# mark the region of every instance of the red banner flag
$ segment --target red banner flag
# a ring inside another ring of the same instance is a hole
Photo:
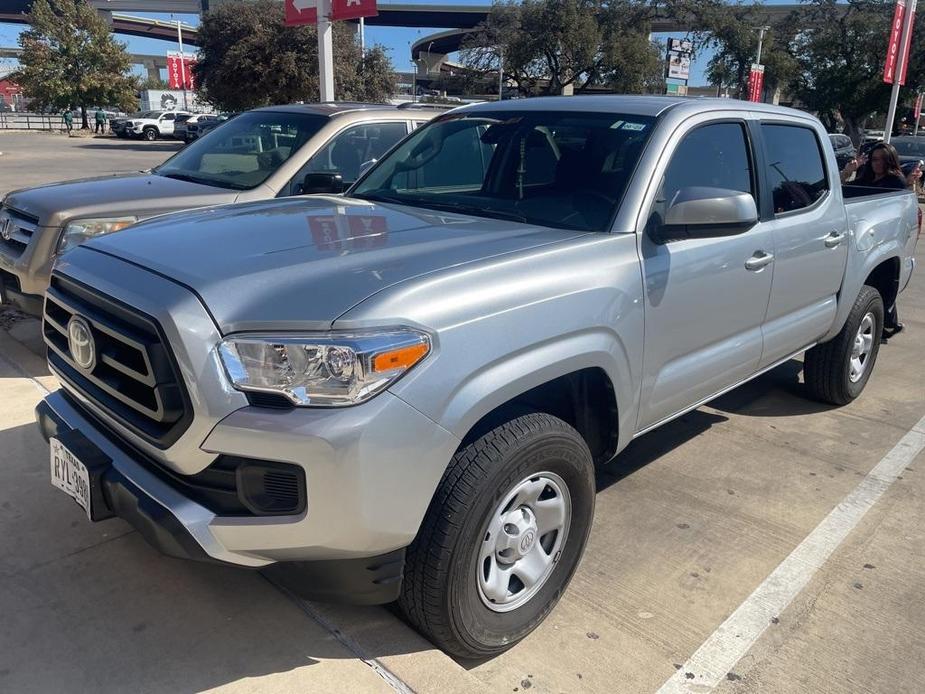
[[[178,89],[195,90],[195,85],[192,70],[192,65],[196,62],[194,57],[181,56],[179,53],[168,53],[167,58],[168,85],[170,89]]]
[[[378,12],[376,0],[332,0],[331,20],[341,20],[354,19],[362,17],[376,16]]]
[[[752,64],[749,81],[749,101],[754,102],[762,102],[763,86],[764,66],[759,64]]]
[[[905,0],[897,0],[894,10],[894,14],[890,31],[888,38],[888,44],[883,79],[885,83],[892,84],[897,70],[899,59],[899,46],[901,39],[905,9]]]
[[[311,24],[317,24],[318,20],[318,12],[316,0],[285,0],[284,4],[285,14],[285,25],[292,26]]]

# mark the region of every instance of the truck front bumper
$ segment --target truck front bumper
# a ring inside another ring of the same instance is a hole
[[[221,516],[183,494],[182,490],[151,470],[149,463],[87,413],[70,395],[59,390],[47,396],[35,412],[44,439],[77,433],[88,442],[97,467],[104,501],[101,519],[113,514],[126,520],[153,546],[169,556],[264,569],[283,580],[296,578],[288,588],[305,597],[370,604],[394,601],[400,589],[405,547],[413,540],[441,474],[459,441],[388,392],[367,403],[374,408],[350,408],[340,411],[299,410],[277,412],[248,406],[221,421],[203,443],[204,449],[221,454],[253,457],[302,465],[306,473],[307,511],[297,516]]]

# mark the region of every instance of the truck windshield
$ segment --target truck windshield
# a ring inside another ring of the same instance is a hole
[[[324,126],[329,118],[320,115],[267,111],[258,111],[243,114],[225,123],[191,144],[153,171],[159,175],[222,188],[242,190],[253,188],[261,184]]]
[[[526,110],[449,114],[418,130],[355,185],[349,193],[349,197],[514,220],[556,228],[595,231],[607,231],[654,124],[652,117],[606,113],[540,112]]]

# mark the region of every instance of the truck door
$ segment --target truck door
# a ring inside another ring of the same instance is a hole
[[[646,217],[646,228],[639,238],[645,296],[645,340],[641,404],[637,430],[648,428],[754,373],[763,350],[761,330],[771,289],[770,263],[774,256],[770,233],[760,220],[750,228],[734,231],[717,228],[714,237],[667,240],[660,233],[668,206],[684,189],[702,186],[747,192],[757,199],[757,181],[752,144],[745,123],[739,120],[710,121],[691,127],[680,137],[665,168],[655,172],[659,187]]]
[[[809,123],[804,126],[788,121],[763,120],[759,125],[764,146],[765,176],[771,217],[767,224],[773,236],[775,251],[772,288],[764,330],[764,347],[761,366],[770,365],[805,347],[825,334],[831,326],[836,312],[836,295],[842,283],[850,240],[837,170],[827,170],[821,134]]]

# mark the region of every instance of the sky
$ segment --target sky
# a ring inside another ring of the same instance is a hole
[[[412,69],[410,57],[411,45],[419,39],[442,30],[442,28],[426,29],[410,29],[390,27],[366,27],[366,41],[368,46],[380,44],[386,48],[397,71],[408,71]],[[145,54],[164,54],[168,51],[178,50],[176,43],[152,39],[121,36],[119,38],[127,44],[130,52]],[[695,58],[692,64],[690,86],[706,85],[704,73],[709,58],[709,54],[701,54]],[[23,29],[22,25],[0,24],[0,47],[16,47],[19,34]],[[198,22],[198,17],[194,15],[144,13],[144,16],[165,20],[179,20],[195,26]],[[428,4],[480,5],[487,4],[491,0],[429,0]],[[665,46],[669,34],[655,34],[653,38]],[[13,62],[0,60],[0,69],[13,66]],[[768,4],[781,4],[795,0],[768,0]],[[139,75],[143,74],[140,65],[135,69]],[[380,5],[389,4],[387,0],[379,0]]]

